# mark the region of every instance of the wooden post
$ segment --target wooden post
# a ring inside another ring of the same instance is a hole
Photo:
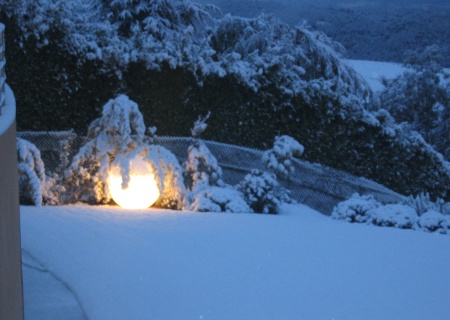
[[[22,320],[24,316],[22,278],[21,248],[20,227],[20,220],[18,186],[18,172],[15,119],[15,105],[14,96],[11,90],[6,86],[0,86],[0,101],[4,101],[4,105],[0,107],[2,112],[0,115],[0,319]],[[0,24],[0,39],[4,38],[3,37],[4,26]],[[0,60],[0,67],[4,67],[4,58]],[[3,43],[0,43],[0,51],[4,48]]]

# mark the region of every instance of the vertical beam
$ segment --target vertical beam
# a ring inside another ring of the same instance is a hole
[[[18,179],[15,123],[0,137],[0,319],[23,319],[23,303],[21,257],[20,220],[18,189]]]
[[[0,116],[5,103],[5,83],[6,79],[5,70],[5,51],[4,30],[4,25],[0,23]]]
[[[5,92],[4,85],[0,87],[1,92],[0,95],[5,103],[1,108],[3,112],[0,116],[0,319],[22,320],[24,316],[23,301],[22,276],[21,253],[20,220],[18,186],[18,171],[16,137],[15,116],[15,103],[12,92]],[[3,25],[0,24],[0,38],[3,38]],[[3,61],[4,68],[4,60],[0,58],[0,65]],[[0,49],[4,48],[0,43]]]

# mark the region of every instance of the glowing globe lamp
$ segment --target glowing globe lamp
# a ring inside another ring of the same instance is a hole
[[[155,180],[153,171],[148,163],[143,159],[138,157],[131,160],[130,165],[131,169],[130,176],[130,180],[127,188],[123,189],[122,186],[122,176],[120,172],[120,167],[116,165],[111,168],[109,172],[109,187],[112,199],[122,208],[131,209],[145,209],[152,205],[160,196],[159,190]]]

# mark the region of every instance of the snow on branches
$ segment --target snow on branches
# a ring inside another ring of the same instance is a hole
[[[37,206],[42,206],[43,198],[44,187],[46,180],[44,164],[41,158],[40,152],[33,143],[17,138],[18,163],[19,177],[19,188],[21,197],[28,197],[33,204]]]
[[[88,131],[87,142],[79,151],[66,172],[65,181],[69,188],[65,195],[65,201],[83,201],[91,203],[106,203],[110,201],[111,197],[109,190],[108,180],[109,172],[112,167],[119,167],[122,178],[122,188],[127,188],[130,180],[132,159],[139,157],[144,159],[150,166],[153,172],[161,195],[158,203],[162,206],[181,209],[185,206],[185,190],[182,178],[182,169],[175,157],[165,148],[149,144],[145,140],[145,127],[142,115],[139,110],[137,104],[124,95],[119,95],[116,99],[112,99],[103,106],[102,116],[91,123]]]
[[[256,170],[252,170],[251,173],[247,174],[237,187],[237,189],[243,193],[246,201],[255,213],[267,213],[274,214],[279,213],[282,203],[289,203],[292,201],[289,194],[289,191],[280,186],[275,175],[273,174]]]
[[[5,0],[3,11],[10,16],[15,16],[23,35],[22,43],[33,36],[42,47],[54,41],[71,54],[77,55],[78,61],[98,59],[111,66],[120,74],[131,62],[144,62],[149,69],[160,69],[163,62],[173,68],[182,67],[191,70],[201,83],[207,75],[223,76],[230,74],[237,76],[244,83],[256,91],[273,83],[288,96],[308,94],[308,81],[315,79],[330,81],[337,90],[366,99],[372,93],[366,82],[340,60],[341,46],[320,32],[308,30],[305,26],[290,27],[271,16],[263,15],[251,19],[227,15],[223,17],[212,18],[221,11],[212,5],[203,5],[186,0],[116,0],[112,1],[94,0]],[[53,32],[60,38],[55,39]]]
[[[18,166],[19,184],[19,193],[21,203],[27,204],[31,203],[37,206],[41,206],[43,204],[57,204],[59,201],[58,197],[61,192],[64,191],[64,187],[57,184],[55,177],[49,177],[46,175],[44,163],[42,160],[40,152],[34,144],[26,140],[17,137]]]
[[[353,223],[364,223],[384,227],[393,227],[403,229],[411,229],[444,234],[450,234],[450,214],[449,205],[440,200],[433,203],[426,195],[422,194],[417,197],[409,197],[404,199],[403,203],[399,203],[383,204],[379,202],[371,195],[365,195],[353,194],[350,198],[337,204],[333,210],[331,217],[335,219],[347,221]]]
[[[262,160],[265,167],[270,171],[274,172],[278,178],[285,179],[294,171],[294,167],[292,163],[294,157],[300,157],[304,151],[304,147],[297,141],[293,138],[286,135],[275,137],[274,145],[272,149],[264,152]]]
[[[194,126],[191,130],[191,133],[194,138],[197,138],[206,130],[207,126],[206,122],[209,118],[210,116],[210,112],[208,112],[208,113],[204,118],[200,116],[196,122],[195,121]]]

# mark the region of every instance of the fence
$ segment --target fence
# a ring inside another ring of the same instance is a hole
[[[354,193],[371,194],[380,201],[387,203],[399,201],[402,196],[375,182],[327,167],[299,160],[294,160],[295,172],[290,176],[289,181],[281,181],[282,185],[289,189],[293,198],[325,214],[330,214],[336,204],[348,198]],[[61,132],[18,132],[17,136],[33,143],[39,149],[46,168],[47,174],[61,174],[84,141],[83,137],[79,137],[72,131],[65,131]],[[265,170],[262,163],[262,151],[211,141],[204,141],[211,152],[217,159],[223,171],[223,181],[231,185],[235,185],[242,181],[245,175],[253,169]],[[178,159],[180,163],[186,162],[188,146],[192,144],[192,138],[180,137],[156,137],[154,143],[169,149]]]

